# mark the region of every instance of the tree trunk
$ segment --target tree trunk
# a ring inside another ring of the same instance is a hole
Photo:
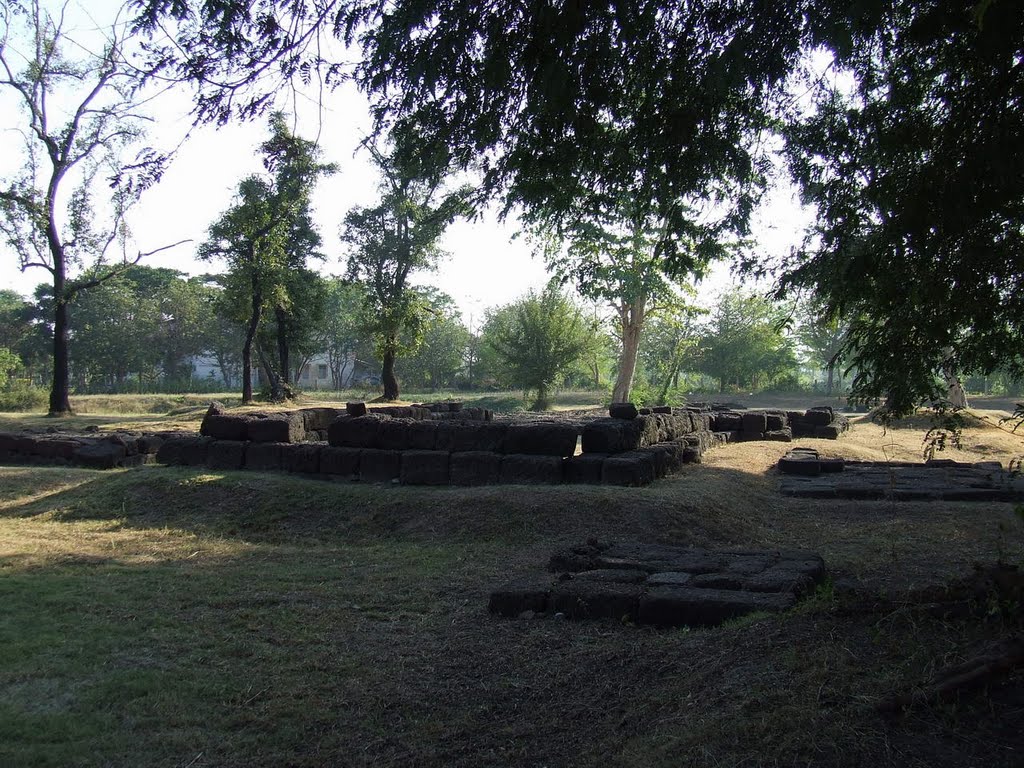
[[[383,400],[388,401],[399,400],[399,385],[395,373],[395,341],[394,337],[388,338],[384,347],[382,366]]]
[[[545,411],[549,409],[550,405],[548,397],[548,387],[543,383],[539,385],[538,384],[536,401],[532,404],[531,409],[533,411]]]
[[[629,402],[636,365],[643,321],[643,307],[629,307],[620,312],[622,336],[622,350],[620,355],[617,378],[613,389],[612,402]]]
[[[63,278],[55,278],[54,292],[55,300],[55,316],[53,346],[53,377],[49,402],[49,416],[56,417],[73,415],[69,400],[69,318],[68,305],[64,296]]]
[[[834,382],[834,365],[829,365],[827,368],[828,377],[827,384],[827,395],[830,396],[833,394]]]
[[[290,367],[289,366],[289,348],[287,334],[287,313],[283,307],[277,306],[275,310],[277,325],[277,345],[278,351],[280,376],[285,384],[290,383],[289,378]]]
[[[947,388],[947,399],[954,408],[961,409],[965,409],[969,407],[965,391],[962,384],[960,377],[956,370],[956,366],[952,348],[947,348],[944,352],[945,357],[942,366],[942,372]]]
[[[242,404],[249,404],[253,401],[252,384],[252,354],[253,342],[261,320],[262,296],[255,275],[252,279],[252,292],[251,315],[247,328],[242,353]]]

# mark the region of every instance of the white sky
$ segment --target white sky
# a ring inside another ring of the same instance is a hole
[[[194,257],[210,223],[230,205],[239,180],[262,170],[258,146],[268,135],[267,122],[204,127],[195,129],[158,186],[148,191],[129,218],[138,251],[147,252],[186,238],[191,242],[144,259],[145,265],[176,268],[190,275],[221,271],[222,265],[197,262]],[[511,302],[529,289],[541,289],[548,279],[542,260],[532,258],[526,243],[511,240],[516,231],[515,222],[500,222],[491,210],[478,221],[454,223],[443,239],[443,247],[451,254],[435,273],[420,274],[416,282],[436,286],[453,297],[469,323],[478,324],[485,308]],[[375,203],[377,178],[364,153],[355,153],[360,140],[370,131],[366,100],[351,84],[325,96],[323,110],[300,104],[297,134],[310,139],[319,135],[325,161],[337,163],[340,170],[335,176],[320,181],[314,197],[315,217],[324,241],[325,263],[313,266],[325,274],[343,274],[346,259],[337,235],[339,225],[349,207]],[[782,255],[799,240],[806,218],[789,187],[781,188],[758,215],[755,233],[761,253],[772,256]],[[172,147],[191,125],[189,94],[184,91],[164,97],[155,108],[151,139],[160,148]],[[13,131],[24,119],[11,99],[0,97],[0,178],[18,165],[19,135]],[[21,273],[14,253],[0,253],[0,285],[30,295],[37,284],[48,281],[49,273],[37,268]],[[698,301],[707,306],[731,281],[728,265],[719,265],[698,289]],[[101,26],[105,21],[100,15],[107,3],[89,3],[89,14]],[[89,29],[88,16],[83,16],[75,28]],[[80,5],[72,4],[69,9],[82,13]]]

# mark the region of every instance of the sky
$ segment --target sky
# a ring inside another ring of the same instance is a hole
[[[155,267],[170,267],[192,275],[223,270],[223,265],[198,262],[194,256],[210,224],[230,206],[239,181],[262,170],[258,146],[268,135],[267,121],[192,128],[191,97],[185,89],[158,98],[151,107],[153,122],[147,140],[163,149],[174,147],[192,129],[160,183],[146,193],[129,218],[137,251],[150,252],[184,239],[188,242],[145,258],[142,263]],[[349,82],[337,90],[326,94],[321,107],[309,99],[282,105],[297,115],[293,130],[306,139],[320,139],[324,161],[337,163],[340,172],[320,181],[313,198],[314,214],[324,241],[325,262],[311,265],[327,276],[345,272],[345,251],[338,239],[339,224],[352,205],[372,205],[376,199],[377,176],[365,153],[356,150],[371,126],[365,97]],[[420,284],[433,285],[452,296],[468,324],[477,326],[486,308],[510,303],[530,289],[541,289],[549,278],[541,259],[533,257],[524,241],[512,239],[518,230],[514,219],[500,222],[493,207],[476,220],[455,222],[443,237],[442,248],[450,254],[434,273],[420,273],[414,280]],[[778,257],[798,242],[807,219],[788,184],[780,186],[755,218],[755,238],[762,254]],[[0,180],[17,166],[21,138],[16,129],[25,120],[10,98],[0,95]],[[79,1],[68,5],[73,27],[85,46],[91,45],[90,30],[113,20],[116,6],[107,1],[91,2],[86,12]],[[49,273],[37,267],[21,273],[14,253],[0,252],[0,285],[29,296],[37,284],[49,281]],[[708,306],[733,282],[728,265],[718,265],[698,287],[698,303]]]

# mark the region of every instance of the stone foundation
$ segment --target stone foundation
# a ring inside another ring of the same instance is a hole
[[[569,619],[604,619],[666,627],[711,626],[752,613],[786,611],[825,579],[825,563],[817,553],[802,551],[758,550],[708,550],[636,543],[604,544],[593,542],[555,553],[549,563],[549,573],[515,579],[490,593],[489,611],[502,616],[528,618],[551,616]]]

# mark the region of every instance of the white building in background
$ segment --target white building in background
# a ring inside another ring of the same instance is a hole
[[[334,390],[334,383],[327,355],[319,354],[312,357],[304,364],[298,373],[297,379],[293,383],[301,389],[318,390]],[[193,381],[208,382],[231,389],[242,386],[239,375],[232,375],[229,382],[225,381],[224,375],[215,357],[204,355],[191,358]],[[341,388],[351,387],[360,380],[356,373],[356,360],[352,354],[346,362],[342,374]],[[255,389],[260,386],[261,370],[259,366],[254,364],[252,375],[252,384]]]

